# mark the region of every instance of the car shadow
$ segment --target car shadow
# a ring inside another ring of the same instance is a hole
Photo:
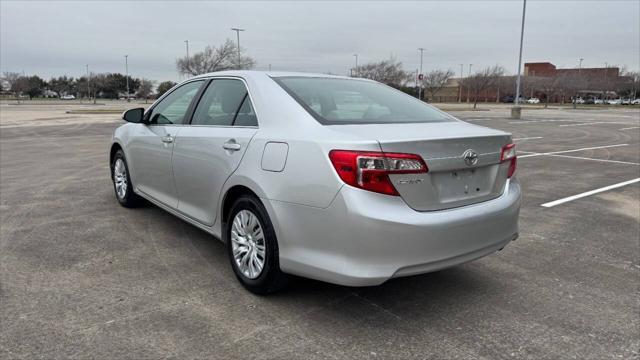
[[[392,279],[378,286],[364,287],[347,287],[300,277],[292,276],[289,286],[277,293],[266,296],[255,296],[246,291],[247,296],[255,297],[256,301],[269,303],[273,306],[287,306],[293,304],[302,307],[308,306],[332,312],[337,317],[348,317],[347,309],[356,304],[368,307],[375,312],[382,312],[395,317],[411,319],[416,316],[423,318],[432,310],[441,316],[448,311],[457,312],[492,297],[503,300],[505,288],[509,282],[494,275],[481,260],[430,273]],[[189,247],[196,250],[212,270],[223,278],[228,278],[230,286],[244,293],[241,285],[237,283],[228,261],[225,244],[202,230],[170,215],[152,204],[135,209],[144,213],[144,218],[150,219],[175,220],[175,226],[181,227],[185,236],[175,241],[181,243],[188,242]]]

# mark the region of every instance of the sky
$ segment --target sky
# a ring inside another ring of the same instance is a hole
[[[240,40],[244,52],[256,60],[256,69],[285,70],[345,74],[354,66],[356,53],[360,64],[395,57],[408,70],[414,71],[420,67],[419,47],[424,47],[423,72],[435,69],[450,69],[459,74],[463,63],[465,75],[471,62],[474,70],[497,64],[504,66],[509,73],[516,74],[522,14],[522,1],[306,1],[137,1],[22,1],[0,0],[0,71],[22,72],[48,78],[59,75],[82,76],[88,63],[92,72],[125,72],[125,54],[128,54],[129,74],[159,81],[181,79],[176,70],[175,59],[186,55],[184,40],[188,40],[191,55],[209,45],[219,45],[229,38],[236,40],[232,27],[244,28]],[[524,40],[523,62],[551,62],[560,67],[577,67],[581,57],[583,67],[625,66],[636,72],[640,67],[640,1],[553,1],[529,0],[527,4]]]

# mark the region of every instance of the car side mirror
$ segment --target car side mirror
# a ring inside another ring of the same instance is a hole
[[[125,111],[122,116],[122,119],[128,122],[135,123],[143,123],[144,112],[144,108],[134,108]]]

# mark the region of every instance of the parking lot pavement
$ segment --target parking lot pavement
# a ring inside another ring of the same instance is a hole
[[[118,124],[116,115],[70,115],[56,109],[43,110],[2,106],[0,114],[0,358],[263,358],[416,358],[450,359],[465,358],[638,358],[640,345],[640,261],[640,182],[548,207],[540,205],[640,177],[640,129],[619,130],[640,125],[639,110],[540,110],[525,112],[523,121],[509,120],[507,107],[478,112],[460,111],[454,114],[470,122],[513,132],[520,151],[517,174],[524,192],[519,239],[500,252],[474,262],[435,273],[393,280],[374,288],[346,288],[300,278],[285,292],[261,298],[244,291],[232,274],[221,242],[151,205],[129,211],[116,203],[108,174],[107,155],[111,132]]]

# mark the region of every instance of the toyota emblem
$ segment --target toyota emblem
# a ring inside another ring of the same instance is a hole
[[[469,149],[464,152],[462,156],[466,165],[468,166],[472,166],[478,163],[478,155],[474,150],[470,149]]]

